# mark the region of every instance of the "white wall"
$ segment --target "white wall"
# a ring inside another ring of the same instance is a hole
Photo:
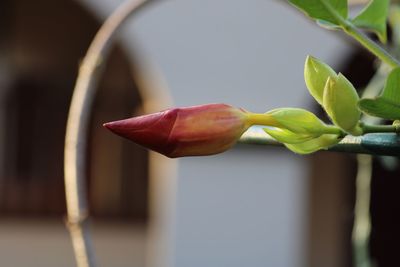
[[[246,1],[240,0],[179,0],[173,1],[162,1],[138,16],[125,28],[123,37],[128,46],[140,47],[162,71],[176,106],[184,106],[214,102],[223,102],[260,112],[283,106],[306,107],[312,103],[311,97],[307,94],[303,79],[303,64],[307,54],[312,54],[334,65],[339,62],[347,49],[343,39],[315,26],[301,14],[283,1],[261,0]],[[235,149],[225,154],[202,158],[187,158],[179,161],[177,186],[171,192],[171,203],[175,212],[164,215],[172,217],[163,230],[169,233],[167,245],[170,249],[163,262],[165,266],[187,267],[260,266],[286,267],[307,266],[305,256],[307,212],[307,176],[306,159],[283,150],[266,147]],[[103,15],[108,13],[116,1],[102,0],[103,6],[96,0],[84,0],[94,6]]]

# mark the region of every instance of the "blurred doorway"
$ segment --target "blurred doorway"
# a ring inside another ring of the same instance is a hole
[[[0,160],[0,216],[22,217],[29,216],[63,216],[65,212],[65,203],[63,177],[63,153],[65,126],[71,96],[79,64],[100,24],[95,17],[74,1],[64,0],[55,1],[47,0],[32,1],[26,0],[5,0],[0,2],[0,10],[4,13],[0,18],[0,29],[2,36],[0,43],[0,65],[4,71],[0,74],[0,99],[1,113],[0,122],[3,132],[0,136],[1,155]],[[88,154],[88,174],[90,206],[91,213],[98,218],[130,220],[145,222],[148,214],[148,152],[141,148],[119,138],[110,138],[110,134],[101,127],[103,122],[131,116],[142,109],[142,100],[133,77],[131,63],[120,45],[116,45],[113,49],[100,82],[91,119]]]

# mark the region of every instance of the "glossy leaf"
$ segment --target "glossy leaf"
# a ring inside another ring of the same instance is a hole
[[[321,136],[305,142],[296,144],[285,144],[286,147],[292,151],[299,154],[309,154],[322,149],[326,149],[338,143],[340,140],[337,135],[331,134],[325,134]]]
[[[383,91],[381,95],[374,99],[361,99],[358,104],[359,108],[364,112],[370,115],[387,119],[391,119],[393,120],[400,119],[400,68],[396,68],[390,73],[388,77]]]
[[[386,43],[387,40],[386,25],[389,7],[389,0],[372,0],[352,21],[355,26],[361,27],[370,30],[376,34],[379,38],[381,42]]]
[[[301,143],[312,139],[319,136],[308,134],[297,134],[292,132],[288,130],[277,128],[263,128],[264,131],[272,137],[278,141],[282,143],[293,144]]]
[[[318,20],[323,20],[333,24],[339,25],[340,24],[336,17],[333,15],[333,11],[344,19],[346,19],[348,14],[348,9],[347,0],[289,0],[290,4],[291,3],[306,14],[313,19]]]

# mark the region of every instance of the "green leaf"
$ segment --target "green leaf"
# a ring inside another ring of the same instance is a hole
[[[386,43],[387,39],[386,27],[386,23],[388,14],[390,0],[371,0],[367,6],[355,17],[352,21],[355,26],[365,28],[377,34],[379,38],[382,43]]]
[[[302,143],[296,144],[285,144],[286,147],[292,151],[299,154],[309,154],[322,149],[326,149],[338,143],[340,140],[338,136],[333,134],[325,134],[319,137]]]
[[[308,134],[297,134],[285,129],[275,128],[263,128],[264,131],[272,137],[278,141],[282,143],[293,144],[301,143],[312,139],[319,136],[317,136]]]
[[[396,105],[390,102],[383,98],[377,97],[379,98],[373,99],[361,99],[358,104],[360,109],[367,114],[378,117],[392,120],[399,119],[400,119],[400,105]]]
[[[370,115],[387,119],[395,120],[400,118],[400,68],[396,68],[390,73],[388,77],[382,94],[374,99],[361,99],[358,103],[359,108],[364,112]]]
[[[333,24],[340,25],[340,23],[334,13],[344,19],[347,19],[348,13],[348,9],[347,0],[289,0],[290,4],[291,3],[306,14],[313,19],[318,20],[323,20]]]
[[[357,93],[353,85],[340,73],[337,78],[329,77],[324,90],[323,105],[325,110],[335,125],[336,125],[345,131],[350,133],[354,135],[358,135],[362,134],[361,128],[359,130],[358,124],[360,117],[361,113],[357,106],[359,98]]]
[[[285,129],[297,134],[307,134],[320,135],[325,129],[326,125],[317,117],[312,113],[306,110],[298,108],[279,108],[266,112],[279,124],[277,127]]]
[[[391,101],[395,104],[400,105],[400,67],[393,70],[391,72],[388,76],[385,86],[382,93],[380,97],[384,98],[389,101]]]

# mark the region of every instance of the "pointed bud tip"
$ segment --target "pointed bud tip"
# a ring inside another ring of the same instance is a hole
[[[306,65],[308,63],[310,63],[316,59],[316,58],[311,55],[307,55],[305,63],[306,61]]]
[[[107,128],[107,129],[116,134],[122,136],[126,138],[131,138],[132,136],[132,129],[134,129],[136,125],[136,121],[135,118],[130,118],[132,119],[127,119],[103,123],[103,127]]]
[[[332,86],[336,84],[337,82],[337,78],[333,77],[334,76],[329,76],[327,79],[325,86],[325,87],[328,86]]]
[[[314,71],[320,71],[316,68],[320,68],[319,64],[320,65],[324,65],[328,66],[326,64],[317,58],[311,55],[307,55],[305,62],[305,66],[310,68]]]
[[[113,132],[116,132],[118,128],[120,128],[119,126],[121,125],[120,121],[111,121],[113,122],[109,122],[103,123],[103,127],[104,127]]]

